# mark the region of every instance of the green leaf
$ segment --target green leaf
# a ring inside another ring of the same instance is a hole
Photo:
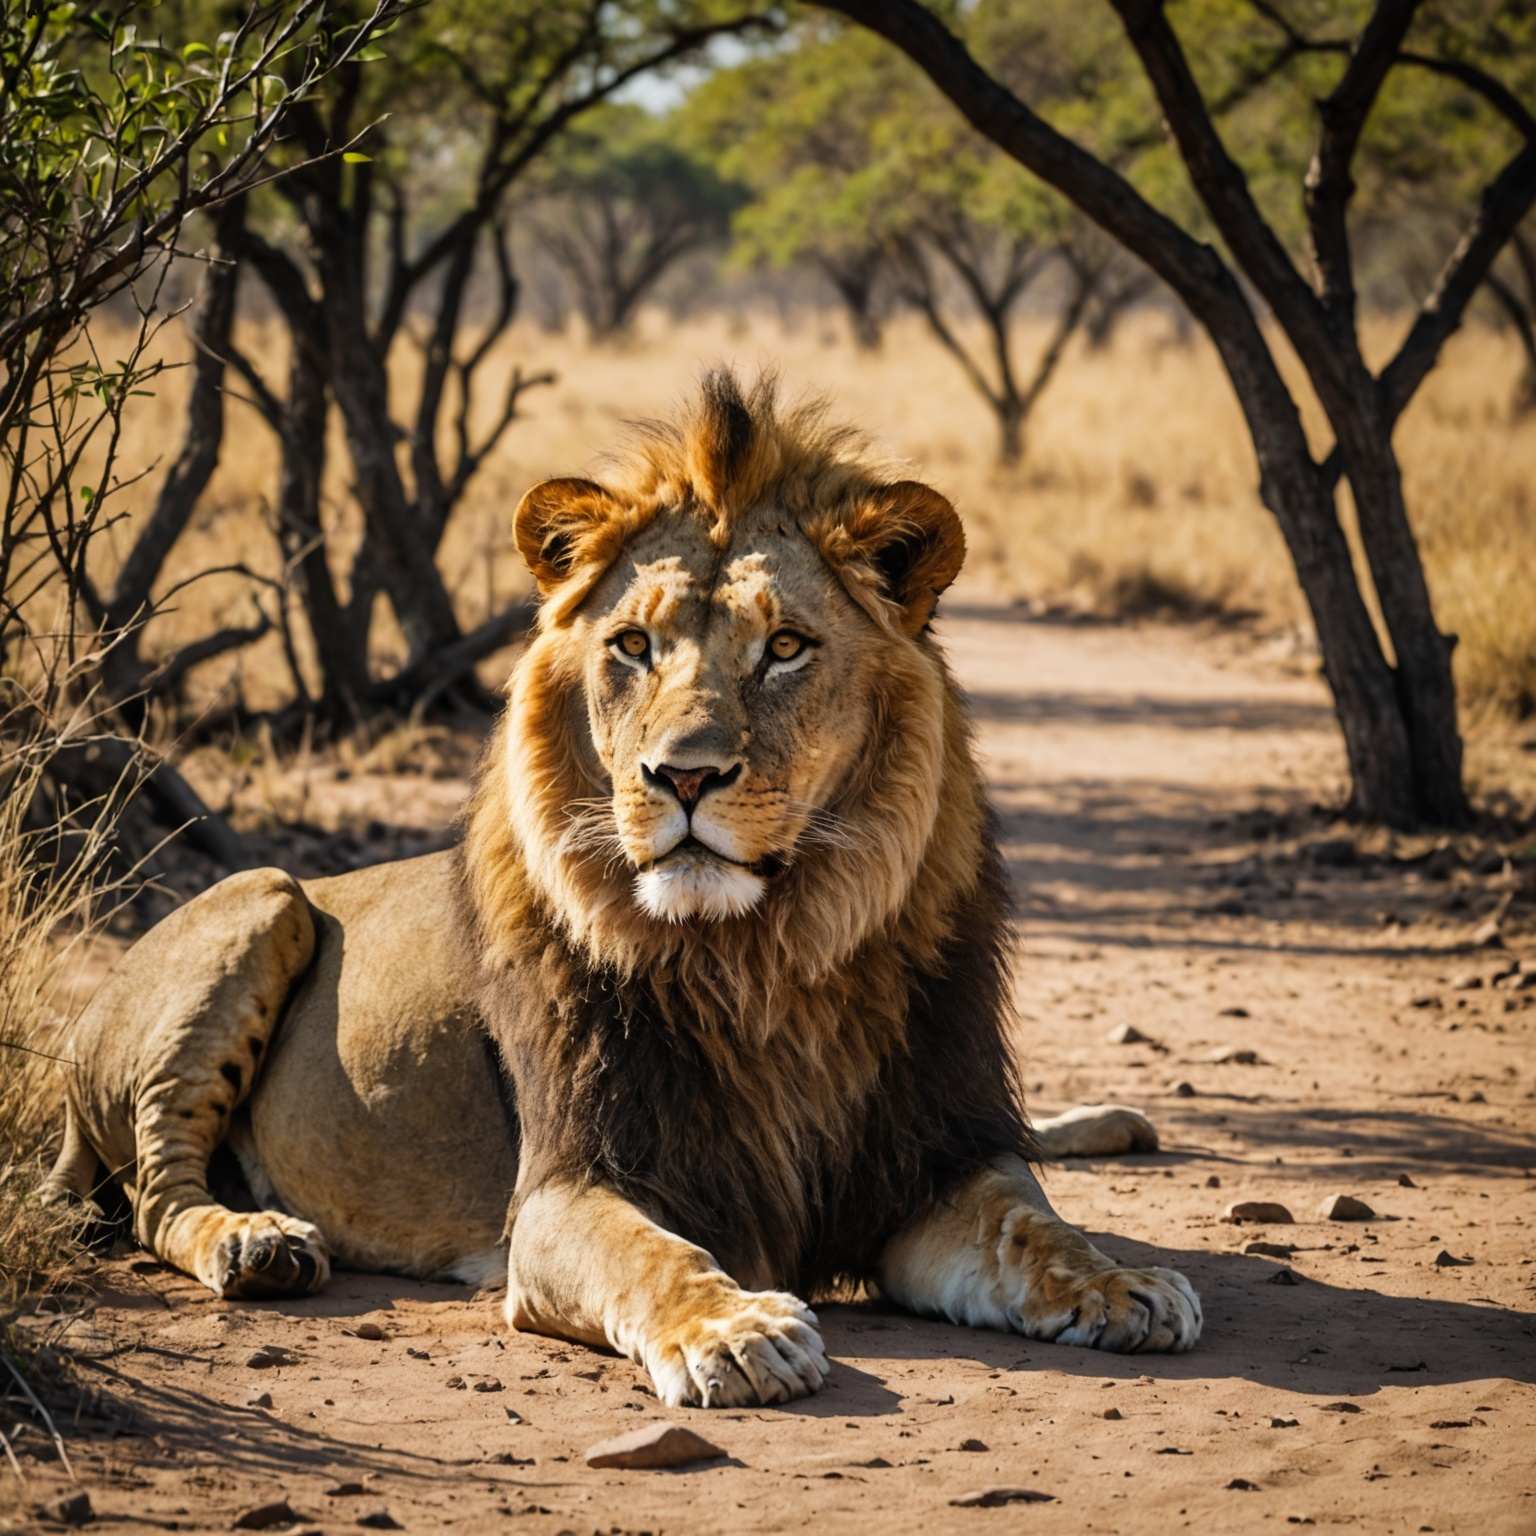
[[[183,59],[189,61],[197,57],[206,56],[211,57],[213,51],[208,45],[198,42],[190,42],[182,50]]]
[[[356,151],[343,152],[342,158],[343,162],[348,164],[371,163],[373,157]]]

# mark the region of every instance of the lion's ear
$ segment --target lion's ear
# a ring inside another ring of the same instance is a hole
[[[616,504],[610,493],[596,482],[573,477],[547,480],[526,491],[514,515],[514,533],[518,548],[542,592],[546,593],[563,582],[581,561],[583,538],[612,518]]]
[[[949,500],[920,482],[902,481],[882,487],[872,495],[858,520],[861,552],[879,574],[885,596],[901,608],[901,628],[909,635],[917,635],[931,620],[940,595],[956,578],[965,558],[965,539],[962,524]]]

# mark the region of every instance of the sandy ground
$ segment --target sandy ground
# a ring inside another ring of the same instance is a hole
[[[1163,1153],[1049,1170],[1052,1198],[1114,1253],[1184,1269],[1206,1300],[1206,1338],[1188,1357],[1119,1357],[931,1324],[861,1303],[819,1309],[836,1370],[822,1395],[784,1410],[672,1414],[717,1441],[727,1458],[689,1471],[591,1471],[585,1447],[663,1416],[637,1367],[580,1348],[502,1331],[493,1295],[348,1273],[303,1303],[224,1303],[139,1255],[102,1264],[97,1298],[68,1330],[134,1419],[116,1433],[81,1433],[68,1452],[102,1528],[227,1529],[251,1507],[286,1497],[304,1530],[364,1528],[561,1531],[1162,1531],[1167,1529],[1536,1532],[1536,983],[1501,975],[1520,956],[1536,975],[1536,940],[1510,927],[1500,948],[1469,944],[1512,877],[1496,859],[1466,869],[1457,849],[1378,845],[1364,856],[1304,809],[1338,788],[1339,749],[1320,685],[1174,631],[1030,623],[981,601],[953,606],[941,627],[974,703],[1018,893],[1020,1048],[1035,1110],[1108,1099],[1144,1106],[1162,1128]],[[43,1528],[38,1511],[73,1488],[37,1436],[22,1435],[26,1487],[0,1470],[0,1529]],[[402,788],[396,819],[429,832],[461,787]],[[1281,1200],[1296,1224],[1240,1227],[1222,1219],[1233,1200]],[[1377,1218],[1348,1224],[1320,1220],[1315,1208],[1339,1191],[1367,1201]],[[312,819],[360,792],[355,778],[310,786]],[[969,1492],[1031,1489],[1049,1500],[967,1507]],[[1107,1035],[1129,1023],[1150,1042],[1113,1045]],[[1258,1055],[1251,1064],[1212,1062],[1227,1047]],[[275,1346],[283,1363],[252,1368],[258,1347]]]

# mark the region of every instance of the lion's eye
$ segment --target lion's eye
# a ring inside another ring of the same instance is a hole
[[[788,629],[778,631],[770,637],[768,644],[768,652],[772,659],[783,662],[795,659],[806,649],[808,642],[805,637]]]
[[[650,648],[649,638],[643,630],[631,628],[623,631],[610,642],[621,654],[629,658],[638,660],[646,657]]]

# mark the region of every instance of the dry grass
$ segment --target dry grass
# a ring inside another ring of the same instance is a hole
[[[712,360],[778,367],[791,390],[821,390],[890,452],[953,495],[968,520],[974,550],[969,573],[1010,594],[1112,614],[1252,612],[1268,626],[1307,636],[1305,612],[1278,533],[1256,498],[1256,472],[1239,413],[1213,351],[1202,342],[1177,345],[1168,318],[1147,314],[1126,325],[1109,351],[1072,353],[1032,422],[1024,466],[1005,476],[991,466],[992,426],[954,367],[914,321],[895,324],[880,355],[856,353],[832,318],[808,315],[789,329],[768,318],[670,323],[651,313],[628,346],[595,350],[579,338],[519,329],[502,346],[499,363],[554,367],[560,383],[527,397],[528,419],[514,426],[460,508],[442,562],[467,623],[524,591],[525,579],[510,539],[510,517],[523,488],[544,475],[582,470],[620,435],[624,419],[665,410]],[[1522,716],[1536,710],[1536,608],[1528,585],[1536,560],[1536,423],[1514,424],[1507,411],[1520,361],[1513,342],[1475,325],[1456,338],[1398,432],[1409,497],[1442,625],[1462,637],[1455,661],[1468,716]],[[167,580],[234,559],[275,572],[274,542],[266,524],[276,465],[271,435],[249,408],[235,404],[223,462],[195,526],[177,551]],[[251,598],[237,577],[212,577],[179,596],[174,613],[155,621],[150,645],[168,648],[246,610]],[[129,421],[124,473],[149,463],[179,437],[179,379],[173,373]],[[288,687],[275,639],[199,679],[203,692],[235,682],[253,705],[274,702]],[[328,488],[328,517],[339,547],[349,549],[357,532],[338,440]],[[254,327],[244,343],[274,378],[282,375],[280,334]],[[1383,355],[1401,326],[1388,319],[1372,325],[1372,348]],[[1025,320],[1024,350],[1038,344],[1045,320]],[[122,503],[143,505],[156,483],[152,475]],[[396,385],[408,391],[415,363],[404,362]],[[496,378],[486,380],[487,409],[496,396]]]
[[[43,1203],[38,1195],[61,1124],[62,1074],[68,1070],[65,1036],[80,991],[82,953],[117,900],[132,886],[134,875],[113,865],[113,829],[135,786],[130,777],[98,802],[78,806],[61,822],[33,812],[47,802],[48,773],[63,738],[86,738],[93,727],[84,706],[63,721],[48,717],[12,681],[0,690],[0,1330],[22,1300],[50,1289],[66,1276],[82,1224],[81,1211]]]

